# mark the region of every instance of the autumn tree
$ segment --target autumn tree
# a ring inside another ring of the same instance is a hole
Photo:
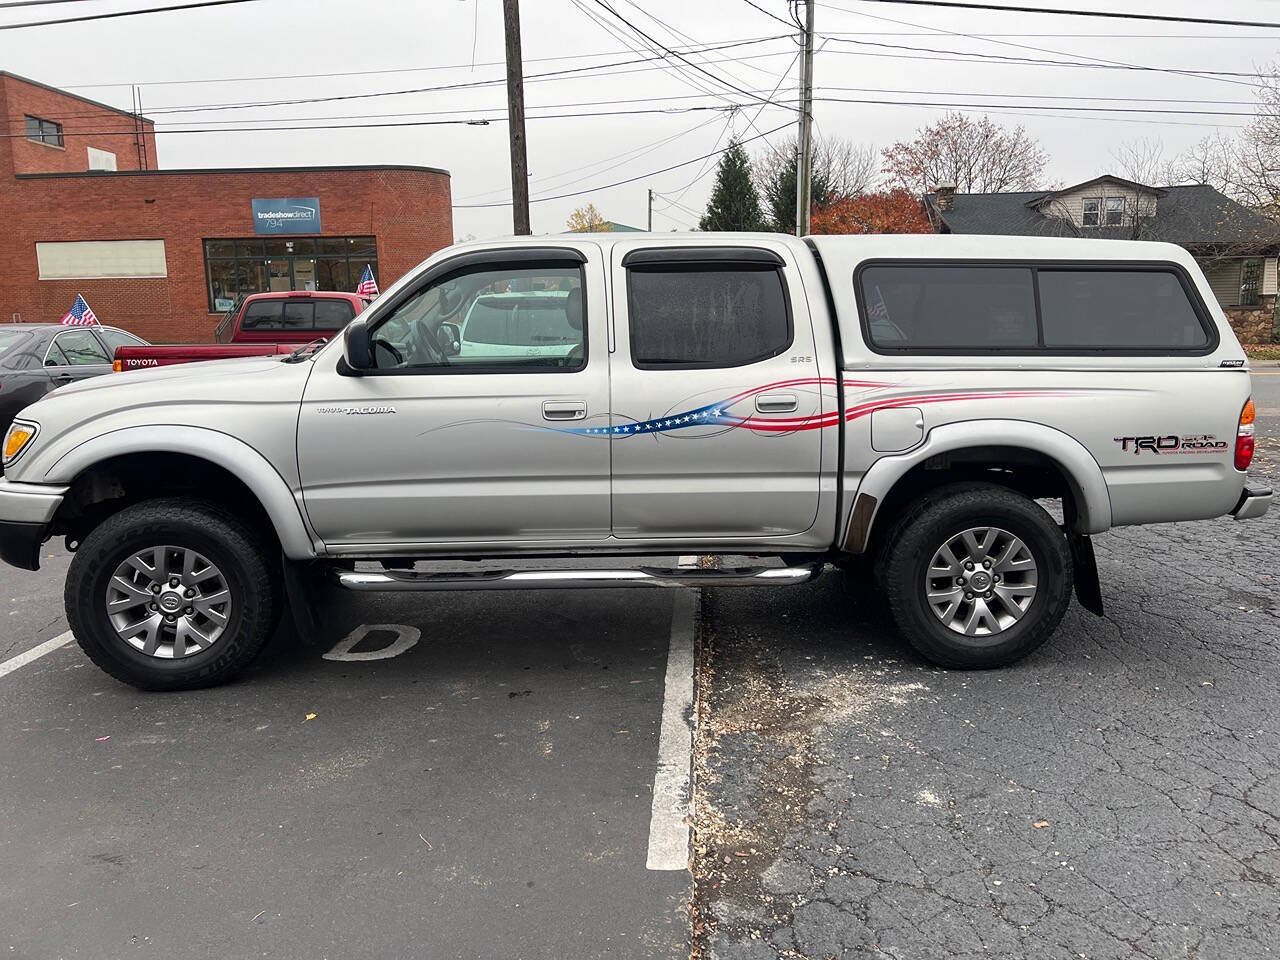
[[[706,231],[757,231],[765,229],[765,219],[757,190],[752,179],[750,162],[746,152],[738,141],[734,140],[719,161],[715,183],[706,210],[699,223],[699,229]]]
[[[823,208],[817,209],[812,213],[811,226],[814,234],[848,234],[931,233],[932,227],[919,197],[910,191],[900,188],[889,191],[863,194],[835,199]]]
[[[877,152],[872,144],[858,144],[844,138],[821,138],[815,141],[812,159],[810,194],[813,207],[819,209],[839,197],[860,194],[871,188],[878,178]],[[795,138],[791,138],[757,157],[753,163],[753,175],[765,205],[770,228],[778,232],[795,233],[797,154]]]
[[[976,120],[958,112],[951,112],[936,122],[918,129],[914,140],[897,142],[881,152],[882,170],[888,187],[920,192],[931,191],[940,184],[953,184],[960,193],[983,193],[1036,189],[1041,186],[1048,158],[1041,145],[1020,126],[1009,128],[996,124],[987,116]]]
[[[585,206],[576,209],[567,220],[566,225],[571,232],[587,233],[610,232],[612,228],[609,222],[598,211],[593,204],[589,203]]]

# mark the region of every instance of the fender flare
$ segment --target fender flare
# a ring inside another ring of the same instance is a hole
[[[1109,493],[1101,468],[1091,453],[1078,440],[1057,429],[1034,422],[1015,420],[979,420],[948,423],[933,428],[919,446],[905,453],[880,458],[864,473],[858,485],[843,540],[845,550],[856,553],[864,550],[881,505],[895,484],[910,470],[933,456],[975,446],[1015,447],[1029,450],[1053,459],[1068,481],[1077,509],[1077,516],[1073,532],[1079,534],[1101,533],[1110,528],[1112,514]]]
[[[69,484],[84,471],[104,461],[129,454],[173,453],[186,455],[215,464],[240,479],[257,498],[270,519],[285,555],[291,559],[304,559],[317,557],[317,545],[309,531],[295,496],[278,470],[255,449],[236,437],[208,428],[172,425],[150,425],[117,429],[99,435],[67,451],[46,471],[45,482]]]

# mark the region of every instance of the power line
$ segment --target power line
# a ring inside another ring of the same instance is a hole
[[[1203,18],[1174,15],[1152,14],[1103,10],[1077,10],[1024,6],[1011,6],[962,0],[863,0],[863,2],[888,3],[934,7],[1085,17],[1116,19],[1129,19],[1171,23],[1260,28],[1280,28],[1280,23],[1213,18]]]
[[[1074,61],[1062,61],[1045,58],[1018,57],[1006,54],[994,54],[868,41],[822,34],[823,38],[839,43],[890,49],[915,51],[947,55],[941,59],[953,59],[957,62],[987,61],[1012,65],[1041,65],[1096,69],[1127,70],[1170,73],[1216,79],[1227,77],[1259,77],[1256,73],[1199,69],[1167,68],[1133,64],[1089,63]],[[907,59],[940,59],[932,58],[903,57]],[[890,0],[877,0],[877,2],[890,2]]]
[[[761,13],[789,27],[794,27],[794,24],[786,19],[777,15],[761,6],[753,0],[742,0],[749,6],[755,9]]]
[[[505,115],[490,117],[475,117],[464,119],[446,119],[368,123],[339,123],[294,125],[288,126],[200,127],[161,130],[164,135],[246,132],[284,132],[296,130],[375,129],[405,127],[464,125],[483,126],[507,121]],[[726,105],[717,104],[664,108],[648,108],[620,111],[616,110],[551,114],[526,117],[530,120],[607,117],[662,114],[673,115],[711,111],[721,112],[742,108],[741,104]],[[116,130],[64,131],[63,138],[93,136],[118,135],[126,131]],[[0,138],[12,139],[26,137],[26,132],[0,134]]]
[[[650,35],[632,23],[618,12],[604,0],[593,0],[596,4],[607,11],[637,34],[647,40],[652,44],[671,54],[714,81],[740,94],[752,96],[742,89],[734,84],[719,77],[681,54],[677,53],[659,42]]]
[[[505,61],[498,60],[474,64],[466,63],[356,71],[329,72],[300,74],[141,81],[65,85],[66,90],[132,86],[149,87],[179,85],[188,85],[350,77],[470,69],[474,67],[504,66]],[[524,63],[537,63],[580,60],[617,56],[618,50],[597,53],[564,55],[535,58],[524,58]],[[760,37],[731,41],[717,41],[703,46],[711,50],[726,49],[725,44],[745,45],[758,43],[773,39],[784,39],[784,34],[771,37]],[[82,0],[59,0],[59,2],[82,2]]]
[[[315,97],[274,100],[203,104],[158,108],[147,111],[149,115],[156,116],[168,113],[189,113],[237,109],[260,108],[365,99],[478,88],[505,84],[505,77],[485,80],[467,81],[442,85]],[[664,57],[643,57],[632,59],[553,70],[526,76],[525,82],[577,75],[617,67],[654,63]],[[719,44],[707,49],[722,50],[779,39],[783,36],[770,37]]]
[[[709,157],[728,152],[732,145],[716,151],[637,176],[574,192],[530,199],[531,203],[563,199],[632,183],[702,161]],[[509,202],[496,202],[479,204],[455,204],[454,208],[465,208],[469,209],[507,206]],[[791,126],[788,122],[763,133],[739,142],[745,144],[760,139]]]
[[[626,162],[636,159],[710,125],[716,122],[719,118],[713,116],[698,123],[691,127],[675,134],[605,158],[555,173],[531,178],[531,183],[545,184],[549,186],[551,181],[556,181],[570,175],[621,161]],[[503,193],[506,188],[500,188],[467,195],[459,198],[461,200],[471,200]],[[555,190],[573,184],[569,182],[556,185]]]
[[[0,24],[0,30],[7,30],[102,20],[156,13],[170,12],[251,2],[258,2],[258,0],[198,0],[200,1],[182,4],[85,15],[41,21],[33,21],[9,24]]]

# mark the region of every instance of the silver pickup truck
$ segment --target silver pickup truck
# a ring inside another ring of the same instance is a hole
[[[35,570],[43,541],[60,535],[75,552],[66,583],[67,618],[85,652],[109,674],[139,687],[173,689],[218,683],[246,666],[264,646],[287,605],[304,633],[315,628],[310,598],[318,579],[351,590],[431,591],[460,589],[786,585],[814,579],[828,564],[875,579],[904,637],[931,662],[977,669],[1010,663],[1038,647],[1056,629],[1074,593],[1085,608],[1101,613],[1101,592],[1089,537],[1118,525],[1262,515],[1272,492],[1245,482],[1254,442],[1248,363],[1195,261],[1178,246],[1142,242],[954,236],[810,237],[736,233],[527,238],[444,249],[402,279],[330,344],[288,356],[196,364],[92,380],[60,389],[22,412],[6,438],[0,496],[0,557]],[[695,569],[665,568],[653,559],[678,553],[760,558]],[[418,570],[417,560],[516,560],[515,570],[459,562],[456,573]],[[594,558],[576,570],[535,558]]]

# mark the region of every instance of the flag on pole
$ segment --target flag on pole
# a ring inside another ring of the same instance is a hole
[[[375,297],[379,295],[379,290],[371,269],[371,265],[367,264],[366,267],[356,291],[357,295]]]
[[[72,325],[83,326],[100,325],[98,319],[82,296],[78,293],[71,309],[63,316],[60,322],[63,325]]]

